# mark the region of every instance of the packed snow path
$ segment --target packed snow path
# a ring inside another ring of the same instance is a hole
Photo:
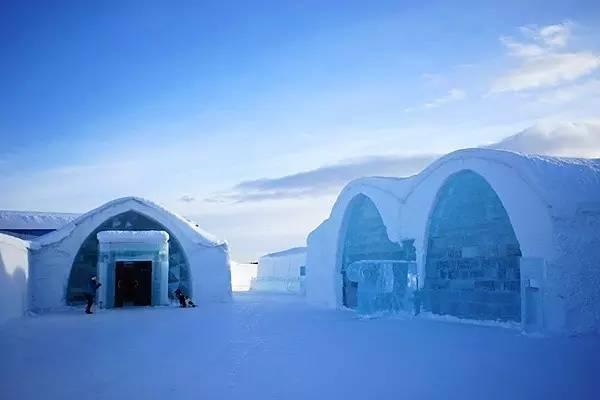
[[[526,337],[510,329],[476,326],[420,319],[361,319],[349,311],[336,311],[311,308],[295,297],[237,294],[232,304],[218,304],[194,309],[146,308],[103,311],[91,316],[73,312],[16,320],[0,326],[0,398],[5,399],[267,399],[462,399],[597,399],[600,392],[600,340],[593,336],[544,339]]]

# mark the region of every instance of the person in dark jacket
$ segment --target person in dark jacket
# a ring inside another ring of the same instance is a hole
[[[413,294],[414,312],[414,316],[415,316],[419,315],[421,311],[422,293],[420,289],[416,289]]]
[[[185,296],[181,290],[180,288],[179,288],[174,291],[175,296],[179,302],[181,307],[186,307],[186,303]]]
[[[179,287],[178,289],[176,289],[174,293],[180,304],[180,306],[184,308],[189,307],[196,307],[196,306],[188,296],[187,297]]]
[[[85,296],[87,303],[87,304],[85,312],[87,314],[92,314],[91,308],[93,304],[95,296],[97,289],[102,285],[97,280],[96,276],[92,276],[88,284],[88,288],[86,294],[85,292]]]

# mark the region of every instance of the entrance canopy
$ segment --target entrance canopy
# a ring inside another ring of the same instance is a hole
[[[146,230],[148,231],[102,231],[97,234],[97,238],[100,243],[136,243],[159,244],[167,242],[169,239],[169,234],[164,231]]]
[[[99,245],[99,256],[97,265],[98,277],[103,286],[100,287],[98,294],[98,306],[103,307],[123,306],[123,301],[132,300],[137,305],[168,305],[169,258],[168,233],[164,231],[102,231],[97,234]]]

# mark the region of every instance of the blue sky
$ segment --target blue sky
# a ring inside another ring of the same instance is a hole
[[[600,104],[600,6],[595,2],[440,2],[361,1],[185,2],[51,2],[3,1],[0,6],[0,184],[9,189],[0,198],[0,208],[82,212],[122,195],[144,195],[198,220],[203,227],[230,241],[234,258],[248,259],[289,246],[302,245],[305,235],[325,217],[342,183],[358,174],[413,174],[437,154],[460,148],[495,143],[524,130],[537,137],[576,135],[551,146],[527,148],[567,155],[598,156],[597,132]],[[588,140],[577,146],[583,134]]]

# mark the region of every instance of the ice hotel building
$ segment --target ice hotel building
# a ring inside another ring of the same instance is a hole
[[[227,244],[205,232],[192,222],[148,200],[132,197],[113,200],[83,215],[36,213],[0,212],[0,308],[0,321],[23,314],[26,310],[37,311],[55,310],[82,302],[90,277],[96,274],[102,284],[97,294],[98,306],[108,308],[129,305],[168,305],[174,290],[180,288],[198,303],[230,300],[231,294],[230,263]]]
[[[527,156],[510,152],[484,149],[466,149],[449,154],[434,162],[419,174],[406,178],[364,178],[353,181],[344,188],[334,205],[329,217],[308,236],[306,291],[308,301],[326,306],[355,308],[362,313],[403,310],[413,312],[419,305],[424,312],[475,320],[513,321],[527,331],[550,333],[574,333],[600,330],[600,160]]]

